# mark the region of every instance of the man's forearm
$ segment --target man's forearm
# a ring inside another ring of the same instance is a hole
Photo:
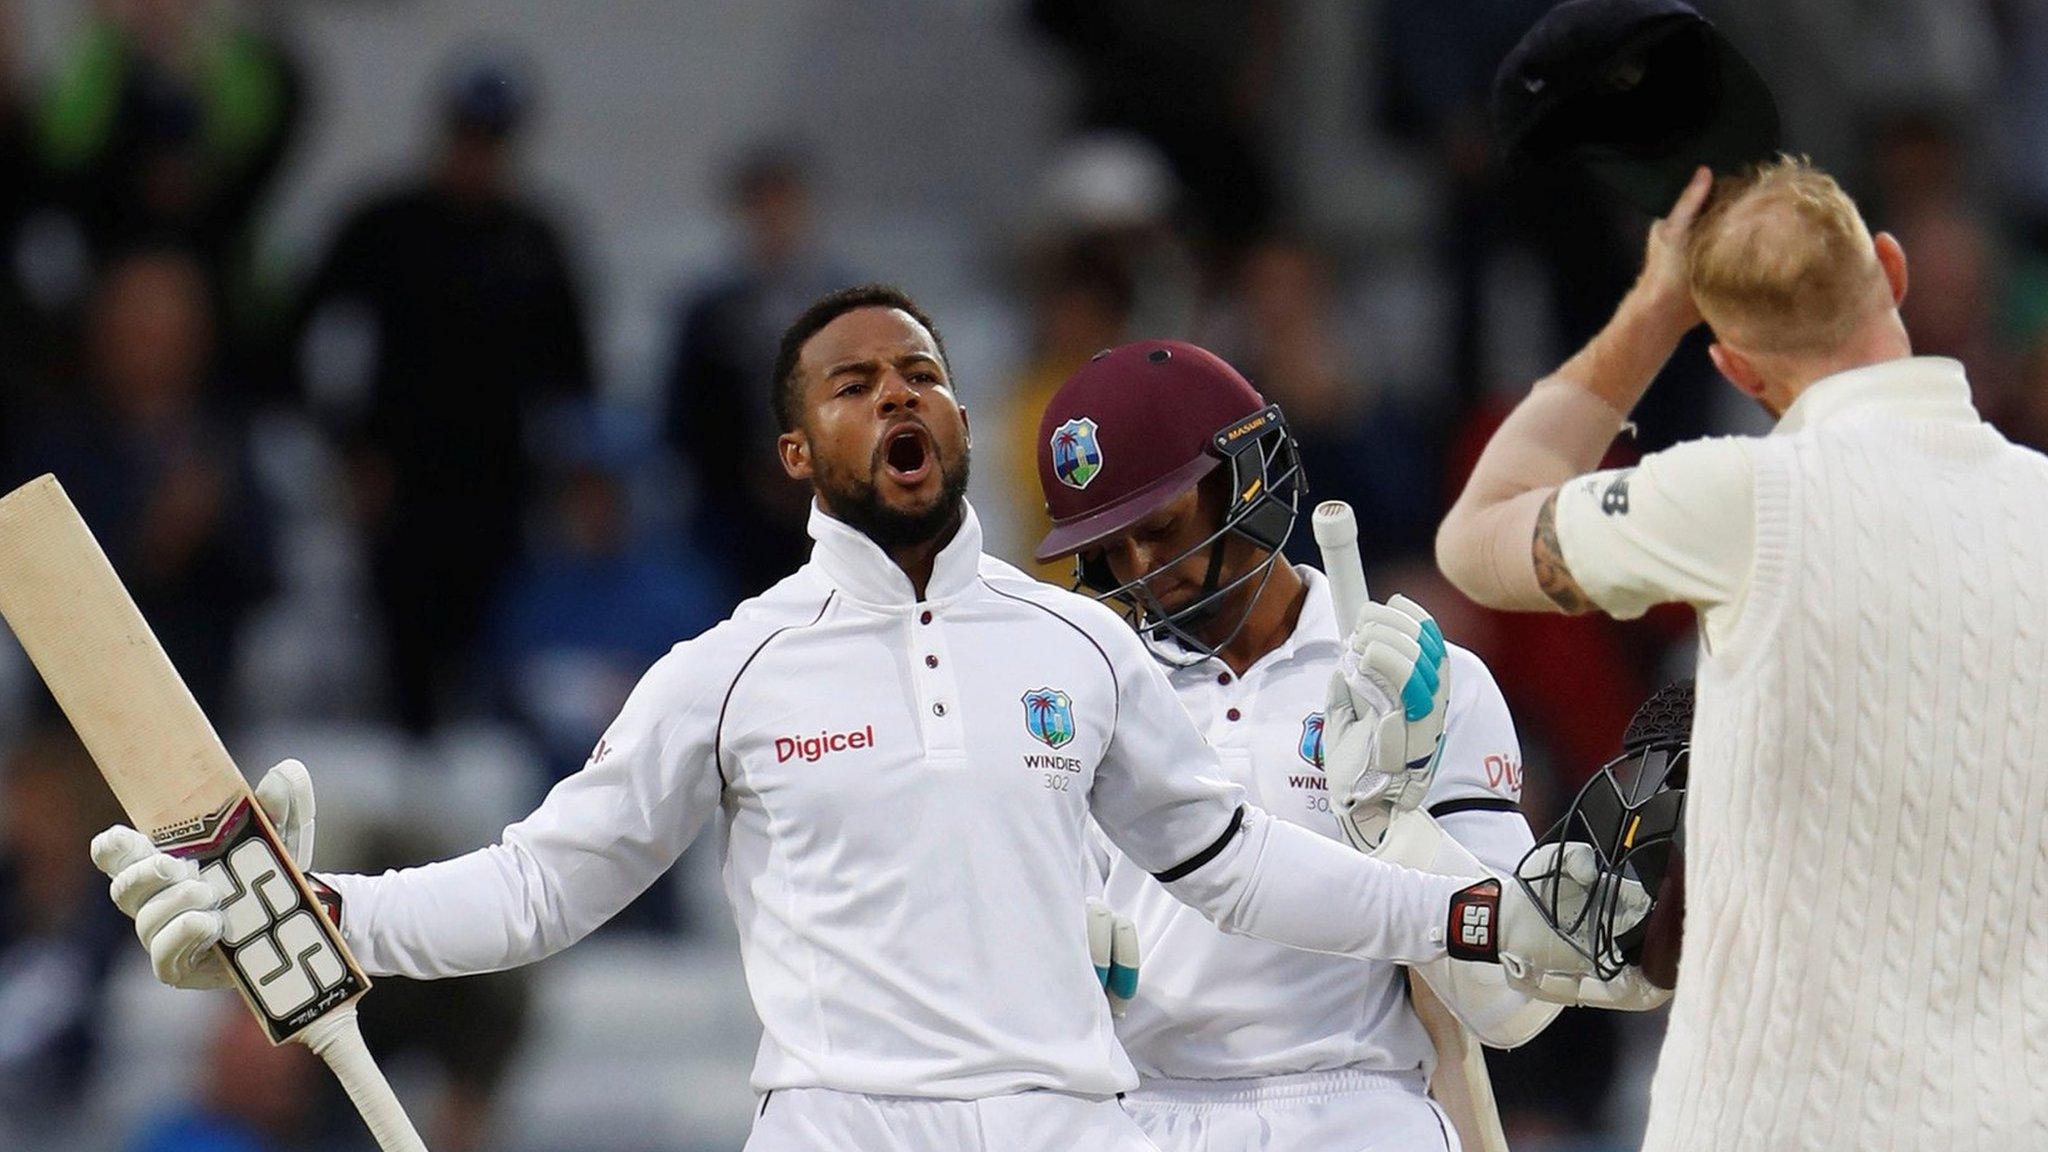
[[[1677,309],[1651,291],[1639,286],[1624,297],[1606,326],[1552,375],[1552,379],[1568,381],[1588,390],[1605,405],[1626,416],[1640,400],[1684,337],[1697,323],[1696,314]]]
[[[1537,384],[1496,431],[1437,535],[1437,557],[1445,576],[1475,601],[1497,608],[1535,611],[1582,610],[1585,606],[1558,598],[1538,568],[1534,553],[1542,507],[1560,484],[1596,468],[1632,409],[1695,321],[1640,288],[1626,297],[1607,327],[1549,378]]]
[[[502,970],[538,960],[573,941],[580,932],[544,921],[545,901],[526,898],[537,878],[516,850],[498,844],[447,861],[375,875],[323,874],[321,878],[339,897],[340,930],[367,972],[374,976],[396,975],[416,979],[436,979]]]
[[[1471,880],[1423,873],[1367,857],[1334,840],[1273,817],[1256,808],[1247,808],[1242,832],[1213,859],[1186,876],[1165,884],[1169,892],[1226,930],[1306,950],[1403,963],[1422,963],[1444,955],[1450,899]]]

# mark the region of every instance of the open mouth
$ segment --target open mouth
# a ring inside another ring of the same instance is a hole
[[[905,425],[887,436],[883,448],[883,465],[890,478],[907,486],[913,486],[921,482],[931,473],[935,454],[929,435],[920,425]]]

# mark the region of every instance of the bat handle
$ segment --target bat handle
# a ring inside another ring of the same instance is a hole
[[[352,1004],[330,1013],[304,1029],[294,1038],[318,1055],[331,1069],[348,1094],[382,1152],[428,1152],[424,1144],[363,1041],[357,1021],[355,1008]]]
[[[1340,638],[1347,639],[1357,624],[1360,613],[1370,599],[1358,544],[1358,533],[1355,514],[1347,502],[1331,500],[1321,503],[1311,515],[1312,529],[1321,551],[1338,622]]]

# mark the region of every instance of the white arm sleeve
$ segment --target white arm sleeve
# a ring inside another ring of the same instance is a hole
[[[534,813],[506,829],[499,843],[444,862],[373,875],[321,875],[342,898],[342,930],[347,943],[368,973],[426,979],[494,971],[539,960],[581,939],[620,910],[668,869],[718,806],[721,787],[711,748],[724,681],[703,667],[705,637],[679,646],[646,673],[582,770],[558,784]]]
[[[1193,870],[1171,880],[1159,873],[1167,892],[1209,917],[1222,931],[1246,935],[1304,950],[1417,965],[1443,956],[1450,898],[1472,881],[1461,877],[1434,875],[1364,856],[1349,846],[1246,805],[1239,834],[1230,837],[1220,850]]]
[[[1369,858],[1332,839],[1270,816],[1247,803],[1241,788],[1226,781],[1218,759],[1134,635],[1126,631],[1110,650],[1119,679],[1117,728],[1097,772],[1091,800],[1099,826],[1125,855],[1160,879],[1170,893],[1226,930],[1308,950],[1372,959],[1417,962],[1443,955],[1449,900],[1466,881],[1430,875]]]

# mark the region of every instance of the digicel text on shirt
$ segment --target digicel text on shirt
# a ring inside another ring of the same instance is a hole
[[[839,733],[823,732],[814,737],[777,737],[774,744],[778,764],[795,758],[813,763],[829,753],[874,747],[873,725],[869,724],[859,730]]]

